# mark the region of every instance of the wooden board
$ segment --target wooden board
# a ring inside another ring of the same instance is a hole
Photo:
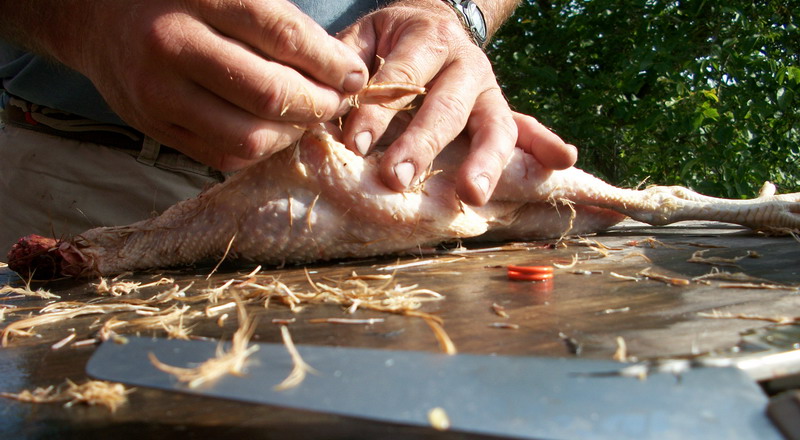
[[[312,280],[333,283],[356,271],[359,275],[395,273],[395,281],[404,286],[415,284],[444,294],[445,299],[424,304],[420,310],[442,317],[445,329],[461,353],[611,358],[617,349],[618,337],[625,339],[628,355],[641,359],[680,356],[730,349],[740,341],[740,333],[773,324],[761,320],[711,319],[701,314],[716,312],[769,317],[800,317],[800,243],[790,237],[764,237],[736,228],[712,224],[688,223],[660,229],[629,222],[587,241],[526,243],[491,251],[496,244],[468,244],[469,250],[488,249],[480,252],[337,262],[308,266]],[[27,404],[0,398],[0,438],[77,437],[83,438],[187,436],[198,439],[240,435],[250,438],[300,437],[315,438],[373,438],[378,437],[449,438],[463,435],[345,419],[338,417],[184,396],[150,390],[138,390],[130,396],[129,403],[113,414],[104,408]],[[308,305],[295,314],[275,300],[268,309],[259,304],[248,307],[260,322],[254,341],[280,342],[278,327],[270,322],[276,318],[296,318],[290,328],[296,343],[380,348],[390,350],[440,350],[439,344],[427,324],[420,318],[360,310],[351,316],[335,304]],[[94,347],[50,349],[52,345],[74,331],[77,340],[90,338],[107,316],[87,316],[35,328],[36,337],[12,337],[8,347],[0,350],[0,391],[12,392],[63,383],[64,379],[85,381],[84,366]],[[713,265],[686,262],[694,252],[707,249],[704,257],[747,257],[722,270],[745,273],[769,283],[795,286],[779,290],[722,288],[723,281],[674,285],[636,275],[648,266],[653,273],[686,280],[711,272]],[[191,283],[187,296],[251,271],[251,267],[223,268],[206,281],[210,268],[167,273],[181,288]],[[509,282],[504,268],[509,264],[567,264],[577,256],[575,267],[557,270],[553,283]],[[69,301],[98,300],[90,282],[59,282],[41,286]],[[195,320],[192,335],[228,339],[237,327],[234,310],[220,328],[217,317]],[[25,308],[39,309],[50,301],[0,295],[0,304],[17,307],[6,311],[2,326],[26,316]],[[273,275],[295,289],[310,290],[303,267],[267,268],[258,275]],[[371,325],[315,324],[308,320],[331,317],[381,318],[385,321]],[[20,283],[7,268],[0,270],[0,285]],[[167,288],[163,285],[132,294],[129,298],[146,298]],[[149,282],[155,274],[136,274],[125,278]],[[613,277],[611,272],[642,279],[635,282]],[[492,310],[496,303],[510,316],[505,319]],[[518,329],[494,328],[494,323],[516,324]],[[389,271],[387,267],[411,263],[419,264]],[[592,248],[600,243],[609,249],[601,253]],[[565,341],[565,336],[580,345],[580,351]],[[144,330],[144,334],[164,335],[162,331]],[[136,315],[129,313],[118,315],[124,320]],[[572,273],[587,270],[591,275]]]

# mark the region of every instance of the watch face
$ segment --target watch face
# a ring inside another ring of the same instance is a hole
[[[488,32],[485,19],[479,7],[471,0],[443,0],[452,6],[456,11],[472,36],[473,41],[481,47],[486,43]]]
[[[475,3],[469,1],[464,3],[466,3],[464,12],[470,25],[480,38],[484,42],[487,36],[487,32],[485,20],[482,13]]]

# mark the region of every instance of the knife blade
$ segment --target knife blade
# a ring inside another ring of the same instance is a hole
[[[261,343],[248,361],[245,376],[227,376],[200,388],[189,388],[153,365],[147,356],[152,352],[162,363],[189,368],[215,356],[218,343],[211,341],[188,341],[128,336],[126,345],[107,341],[98,348],[87,365],[87,373],[94,378],[165,390],[417,426],[430,426],[429,413],[435,408],[442,408],[449,419],[451,430],[516,438],[582,439],[709,438],[744,439],[781,439],[764,413],[768,400],[757,384],[736,368],[701,368],[684,371],[679,378],[670,374],[653,374],[643,380],[607,373],[620,370],[621,364],[613,361],[462,354],[455,355],[421,352],[321,346],[297,346],[299,353],[319,374],[309,375],[299,386],[279,392],[273,388],[291,372],[292,360],[284,345]]]

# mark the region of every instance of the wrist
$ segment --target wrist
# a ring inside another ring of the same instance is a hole
[[[455,13],[462,25],[470,36],[472,40],[478,47],[483,48],[486,44],[488,40],[488,32],[487,23],[484,14],[475,2],[471,0],[441,0],[445,3],[448,4]]]
[[[472,0],[482,12],[486,23],[486,39],[489,40],[499,28],[512,14],[521,0]],[[446,0],[398,0],[393,4],[398,5],[420,7],[442,14],[444,16],[448,14],[454,18],[457,18],[450,5]]]

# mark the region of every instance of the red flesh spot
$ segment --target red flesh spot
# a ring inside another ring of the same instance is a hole
[[[37,279],[50,279],[61,276],[64,259],[57,247],[59,242],[52,238],[46,238],[35,234],[31,234],[20,239],[17,243],[13,245],[8,255],[8,264],[9,268],[18,273],[21,277],[28,278],[33,276]]]

